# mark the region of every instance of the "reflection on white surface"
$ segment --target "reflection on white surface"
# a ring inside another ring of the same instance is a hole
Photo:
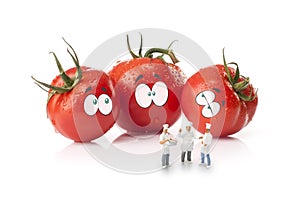
[[[218,140],[214,139],[210,155],[211,159],[211,166],[208,170],[205,166],[199,165],[200,159],[200,144],[198,140],[195,143],[194,149],[192,153],[192,163],[187,162],[181,163],[179,158],[170,168],[161,171],[161,173],[167,175],[171,173],[183,173],[205,175],[209,176],[213,174],[217,171],[226,171],[229,167],[244,161],[245,159],[249,159],[251,154],[248,148],[245,143],[243,143],[240,139],[232,137],[225,138],[219,138]]]
[[[161,150],[161,146],[159,143],[159,134],[155,135],[152,135],[146,138],[143,138],[133,137],[129,135],[125,134],[123,135],[122,135],[115,140],[114,139],[113,143],[115,147],[120,149],[129,153],[136,154],[144,154],[156,152]]]
[[[250,153],[249,149],[248,148],[245,143],[243,143],[240,139],[233,137],[228,137],[224,138],[219,138],[215,143],[212,149],[211,154],[212,164],[215,165],[220,165],[225,164],[229,162],[235,162],[238,160],[249,157]],[[196,145],[196,146],[194,154],[196,157],[195,159],[200,159],[200,144]]]
[[[56,154],[56,161],[61,164],[76,166],[77,165],[85,165],[95,161],[95,160],[104,165],[115,170],[130,173],[135,173],[129,170],[134,170],[131,165],[135,166],[139,165],[143,168],[138,168],[138,170],[148,170],[143,173],[159,171],[160,167],[161,157],[160,151],[156,153],[142,154],[131,154],[136,149],[139,153],[141,147],[145,146],[146,152],[157,147],[151,147],[151,143],[155,142],[154,146],[156,146],[158,136],[156,136],[139,144],[138,140],[130,136],[124,136],[122,139],[112,144],[107,140],[97,140],[97,142],[85,143],[72,143],[61,151]],[[163,169],[161,173],[166,174],[177,171],[202,171],[206,173],[212,173],[217,168],[222,168],[222,165],[238,164],[251,156],[251,154],[247,146],[242,141],[237,138],[231,137],[226,138],[222,138],[215,142],[210,155],[211,155],[212,167],[209,169],[198,165],[200,160],[200,143],[196,140],[192,156],[192,163],[187,162],[183,163],[180,162],[180,142],[175,146],[171,152],[172,163],[170,168]],[[141,161],[146,162],[148,169],[142,167]],[[124,152],[118,148],[127,149],[128,152]],[[129,156],[127,161],[126,156]]]
[[[94,160],[91,156],[87,151],[84,145],[91,145],[89,146],[98,145],[94,143],[87,143],[83,145],[82,143],[71,143],[70,145],[66,146],[63,150],[58,152],[55,154],[56,162],[60,164],[73,165],[71,166],[82,165],[88,165],[92,162],[94,162]]]

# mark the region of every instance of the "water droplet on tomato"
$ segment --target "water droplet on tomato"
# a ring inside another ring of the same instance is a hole
[[[90,82],[88,83],[92,84],[96,82],[98,80],[94,79],[92,79],[88,81]]]

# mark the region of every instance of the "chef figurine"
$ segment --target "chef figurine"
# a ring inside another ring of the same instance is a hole
[[[178,136],[181,137],[182,137],[181,152],[182,150],[181,157],[181,162],[183,163],[185,160],[185,156],[187,153],[187,161],[191,162],[191,155],[194,145],[194,139],[201,139],[202,137],[203,136],[199,137],[196,136],[194,131],[192,131],[192,122],[188,121],[184,129],[185,130],[179,129],[179,133]]]
[[[201,156],[201,165],[204,165],[205,156],[207,160],[207,167],[208,169],[211,165],[210,154],[209,155],[210,147],[210,146],[212,142],[212,136],[210,132],[211,124],[207,123],[206,124],[206,128],[205,133],[201,142],[201,148],[200,146]]]
[[[165,168],[169,166],[170,148],[171,145],[176,145],[176,140],[172,139],[169,133],[168,134],[168,129],[169,125],[168,124],[164,124],[163,127],[163,131],[160,136],[160,140],[159,142],[162,146],[163,151],[162,158],[162,167]]]

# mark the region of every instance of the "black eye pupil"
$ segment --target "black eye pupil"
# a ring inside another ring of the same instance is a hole
[[[106,105],[107,104],[109,103],[109,99],[107,97],[105,100]]]
[[[94,106],[95,105],[97,104],[97,100],[95,98],[93,101]]]

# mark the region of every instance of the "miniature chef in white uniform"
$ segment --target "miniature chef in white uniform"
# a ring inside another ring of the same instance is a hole
[[[206,124],[206,128],[205,133],[201,142],[201,148],[200,146],[201,156],[201,165],[204,165],[205,158],[206,156],[207,162],[207,167],[208,169],[211,165],[210,154],[209,155],[210,147],[210,146],[212,142],[212,136],[210,132],[211,124],[207,123]]]
[[[170,136],[169,132],[168,134],[168,129],[169,125],[168,124],[164,124],[163,127],[163,131],[160,136],[160,140],[159,142],[162,146],[163,151],[162,158],[162,167],[165,168],[169,166],[170,149],[171,142],[176,142]]]
[[[194,131],[192,131],[192,122],[188,121],[184,130],[180,129],[179,128],[179,132],[178,136],[181,137],[182,137],[181,152],[182,150],[181,157],[181,162],[184,162],[185,160],[185,156],[187,152],[187,161],[191,162],[191,153],[193,149],[194,145],[194,139],[200,139],[203,137],[198,137],[196,136]]]

